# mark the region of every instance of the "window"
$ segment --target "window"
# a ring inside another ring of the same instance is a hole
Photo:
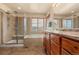
[[[38,19],[38,31],[43,31],[43,19]]]
[[[40,31],[38,32],[43,31],[44,25],[44,24],[43,20],[45,19],[32,19],[32,32],[35,32]]]
[[[37,19],[32,19],[32,31],[37,31]]]
[[[52,22],[49,22],[49,27],[52,27]]]
[[[72,20],[70,19],[65,19],[67,20],[63,20],[63,26],[64,28],[68,28],[68,29],[72,28]]]

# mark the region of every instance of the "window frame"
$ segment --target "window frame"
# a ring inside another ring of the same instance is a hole
[[[68,19],[64,19],[62,22],[63,28],[69,29],[73,28],[73,19],[71,18],[66,18]],[[71,26],[70,24],[71,28],[69,28],[67,24],[67,20],[71,20]],[[66,27],[64,24],[65,22],[63,21],[66,21]]]
[[[37,31],[30,30],[33,32],[42,32],[44,30],[44,25],[45,27],[44,23],[45,24],[44,20],[46,19],[43,18],[34,18],[30,19],[33,21],[33,19],[37,19]],[[42,31],[39,31],[39,20],[42,19],[43,20],[42,24],[43,22],[42,26],[43,25],[42,27],[43,29]],[[32,22],[31,24],[31,29],[32,27]]]

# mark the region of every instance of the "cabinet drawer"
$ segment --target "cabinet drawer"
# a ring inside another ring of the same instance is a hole
[[[74,54],[79,54],[79,42],[74,41],[70,39],[64,38],[62,38],[62,47],[68,51],[70,53],[76,55]]]
[[[51,37],[51,41],[53,41],[57,44],[60,45],[60,36],[56,35],[53,35],[52,33]]]
[[[59,55],[60,53],[60,48],[55,42],[51,42],[51,54],[54,55]]]

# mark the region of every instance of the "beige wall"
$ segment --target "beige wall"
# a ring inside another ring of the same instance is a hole
[[[15,31],[13,30],[15,30],[14,26],[16,25],[14,24],[15,20],[14,22],[15,18],[4,13],[3,16],[3,20],[2,18],[3,22],[3,43],[4,43],[12,39],[12,35],[13,36]],[[8,16],[9,19],[7,19]]]
[[[63,28],[63,19],[59,19],[59,28]]]
[[[79,28],[79,17],[78,16],[74,16],[76,17],[73,17],[73,27],[75,28]]]
[[[27,33],[25,34],[30,34],[31,32],[31,20],[28,16],[27,20],[26,25],[27,23],[26,27],[27,25],[27,32],[26,30]]]
[[[9,24],[9,28],[10,32],[9,30],[10,35],[13,35],[11,36],[15,35],[15,20],[16,20],[14,16],[8,16],[10,17]]]
[[[1,14],[0,16],[0,45],[1,43]]]
[[[18,17],[18,33],[19,35],[23,35],[24,33],[24,25],[23,20],[24,22],[23,17]]]
[[[7,23],[7,14],[3,14],[3,20],[2,18],[3,26],[3,42],[9,41],[8,40],[8,30],[7,26],[8,28]]]
[[[8,24],[8,40],[11,40],[13,36],[14,34],[15,36],[15,17],[14,17],[10,15],[7,16],[9,17]]]

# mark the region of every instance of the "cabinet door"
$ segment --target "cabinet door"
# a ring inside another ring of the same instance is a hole
[[[79,53],[79,42],[75,41],[71,40],[73,39],[62,38],[62,48],[63,48],[71,54],[76,55],[78,55]]]
[[[55,55],[59,55],[60,53],[60,36],[58,35],[52,34],[51,37],[51,54]]]
[[[62,49],[62,55],[69,55],[71,54],[66,51],[67,50]]]
[[[51,54],[54,55],[59,55],[60,53],[60,49],[59,45],[58,45],[54,42],[51,41]]]
[[[61,36],[57,35],[52,34],[51,37],[51,41],[53,41],[58,45],[60,45],[60,37]]]

